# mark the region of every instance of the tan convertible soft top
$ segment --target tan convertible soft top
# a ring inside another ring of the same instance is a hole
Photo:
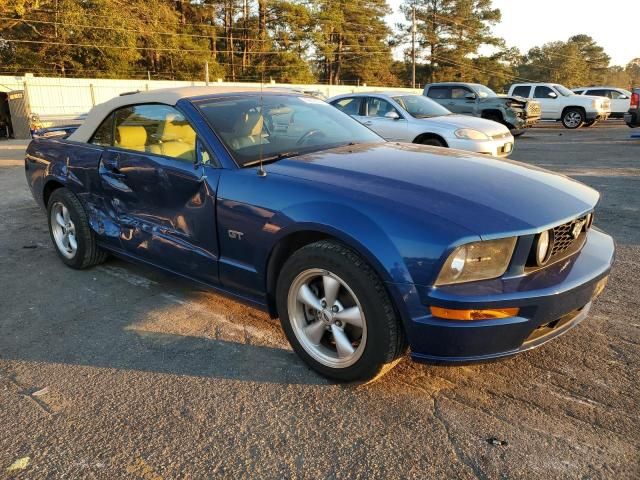
[[[86,119],[78,129],[68,137],[69,140],[86,143],[107,115],[117,108],[135,104],[146,103],[159,103],[174,106],[180,99],[212,94],[243,92],[255,92],[261,89],[254,87],[205,87],[189,86],[191,87],[183,87],[153,90],[129,94],[121,95],[96,106],[90,111]]]

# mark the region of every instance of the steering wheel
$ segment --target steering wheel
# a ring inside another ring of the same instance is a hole
[[[325,133],[318,129],[310,129],[306,132],[297,140],[296,145],[302,145],[308,140],[313,137],[320,137],[318,138],[326,137]]]

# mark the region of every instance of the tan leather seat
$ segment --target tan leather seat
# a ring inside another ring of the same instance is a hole
[[[122,125],[117,127],[117,131],[118,135],[116,140],[115,145],[122,148],[144,152],[147,139],[147,132],[143,126],[135,125]]]
[[[245,112],[234,124],[233,132],[231,135],[227,135],[231,148],[237,150],[251,146],[260,144],[263,128],[264,121],[262,115],[257,112]],[[262,143],[268,143],[266,139],[262,138]]]
[[[190,125],[183,120],[175,121],[175,115],[168,115],[163,126],[160,135],[160,141],[159,146],[161,154],[175,158],[179,158],[195,162],[195,154],[196,134]]]

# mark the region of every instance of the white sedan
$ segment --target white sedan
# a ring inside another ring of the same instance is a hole
[[[441,105],[422,95],[393,92],[369,92],[338,95],[327,100],[332,105],[365,125],[388,141],[410,142],[464,150],[501,157],[507,157],[513,150],[514,139],[508,128],[501,124],[490,120],[474,117],[454,114]]]

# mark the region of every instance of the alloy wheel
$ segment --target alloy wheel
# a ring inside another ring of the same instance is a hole
[[[51,214],[50,222],[52,231],[56,246],[62,255],[69,259],[73,258],[76,254],[78,247],[75,225],[70,217],[69,211],[61,202],[56,202],[51,209]]]
[[[303,271],[293,280],[288,293],[288,307],[289,319],[297,339],[308,354],[323,365],[333,368],[345,368],[357,362],[364,350],[367,338],[366,320],[361,305],[356,296],[346,282],[332,272],[320,269],[308,269]]]

